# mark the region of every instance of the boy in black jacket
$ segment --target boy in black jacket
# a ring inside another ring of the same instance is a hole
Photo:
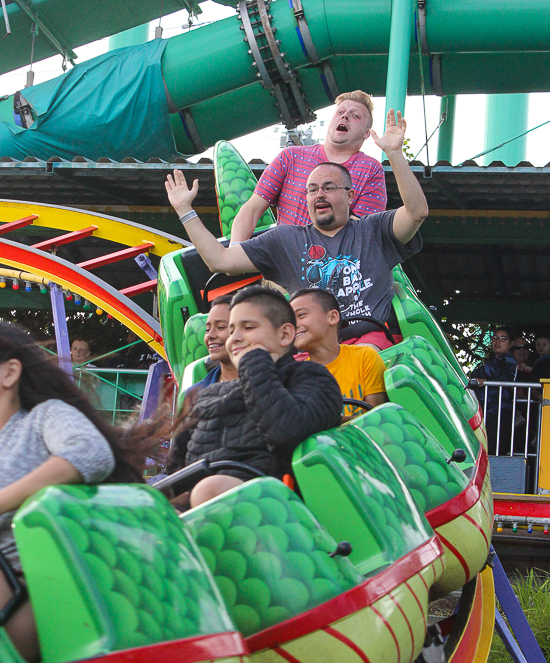
[[[337,382],[324,367],[313,362],[296,362],[292,356],[296,327],[294,311],[283,295],[272,289],[252,286],[238,292],[231,303],[230,320],[230,334],[226,346],[239,374],[239,380],[214,384],[192,395],[188,413],[176,438],[169,469],[170,473],[200,459],[238,461],[253,466],[268,475],[280,478],[291,470],[292,454],[297,445],[309,435],[339,425],[342,408],[342,397]],[[193,488],[190,500],[191,506],[196,506],[253,477],[238,470],[226,470],[202,480]]]

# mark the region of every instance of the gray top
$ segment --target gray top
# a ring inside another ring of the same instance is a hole
[[[422,249],[422,241],[418,232],[405,246],[393,234],[393,220],[395,209],[366,216],[358,220],[351,220],[332,237],[322,234],[311,224],[304,226],[289,226],[281,225],[240,244],[256,268],[267,278],[286,288],[291,294],[300,288],[317,288],[331,291],[338,299],[343,317],[371,316],[384,322],[389,318],[393,293],[393,267]]]
[[[0,431],[0,489],[27,475],[54,455],[69,461],[82,476],[85,483],[90,484],[100,482],[110,475],[115,465],[114,457],[109,443],[92,423],[80,411],[60,400],[51,399],[36,406],[29,412],[22,410],[13,415]],[[14,511],[0,515],[0,550],[9,560],[17,571],[21,569],[11,527]]]

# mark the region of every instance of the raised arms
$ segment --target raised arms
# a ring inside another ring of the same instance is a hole
[[[212,272],[235,273],[258,272],[240,245],[236,244],[227,248],[220,244],[216,239],[205,227],[197,215],[184,223],[185,227],[190,239],[208,267]],[[173,175],[169,174],[165,183],[169,200],[180,218],[193,211],[192,204],[198,192],[199,187],[197,179],[190,190],[182,172],[175,169]]]
[[[406,122],[399,110],[396,117],[393,108],[387,113],[386,129],[384,135],[380,138],[373,129],[371,134],[375,142],[386,154],[391,164],[402,200],[404,204],[396,212],[393,222],[393,229],[395,237],[403,244],[409,242],[414,236],[429,213],[427,202],[422,190],[416,178],[412,172],[403,154],[403,144],[406,128]]]

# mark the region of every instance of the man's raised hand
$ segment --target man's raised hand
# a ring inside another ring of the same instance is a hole
[[[385,132],[383,136],[379,137],[375,131],[371,128],[371,134],[377,146],[381,148],[388,156],[392,153],[402,152],[406,128],[406,121],[402,115],[401,111],[397,111],[397,118],[394,109],[390,109],[387,115]]]
[[[177,169],[173,171],[173,176],[168,174],[165,186],[170,203],[180,217],[192,209],[192,203],[197,195],[199,188],[199,184],[197,179],[194,180],[192,188],[190,190],[182,171]]]

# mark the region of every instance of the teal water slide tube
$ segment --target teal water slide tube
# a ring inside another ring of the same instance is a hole
[[[360,88],[376,95],[385,95],[392,6],[391,0],[340,0],[331,3],[324,0],[279,0],[272,2],[241,2],[235,16],[173,38],[119,50],[81,64],[57,79],[22,91],[22,98],[9,97],[0,103],[0,155],[20,159],[30,155],[45,159],[53,156],[121,159],[128,156],[143,160],[155,156],[170,160],[178,153],[188,155],[199,153],[222,138],[230,139],[282,121],[290,128],[312,120],[314,111],[330,104],[339,92]],[[492,0],[431,0],[419,15],[416,4],[409,28],[413,34],[408,75],[408,94],[420,94],[420,64],[429,94],[512,93],[550,90],[550,47],[550,4],[545,0],[508,0],[496,3]],[[419,64],[417,34],[423,53]],[[19,104],[20,115],[14,114],[14,102]]]

